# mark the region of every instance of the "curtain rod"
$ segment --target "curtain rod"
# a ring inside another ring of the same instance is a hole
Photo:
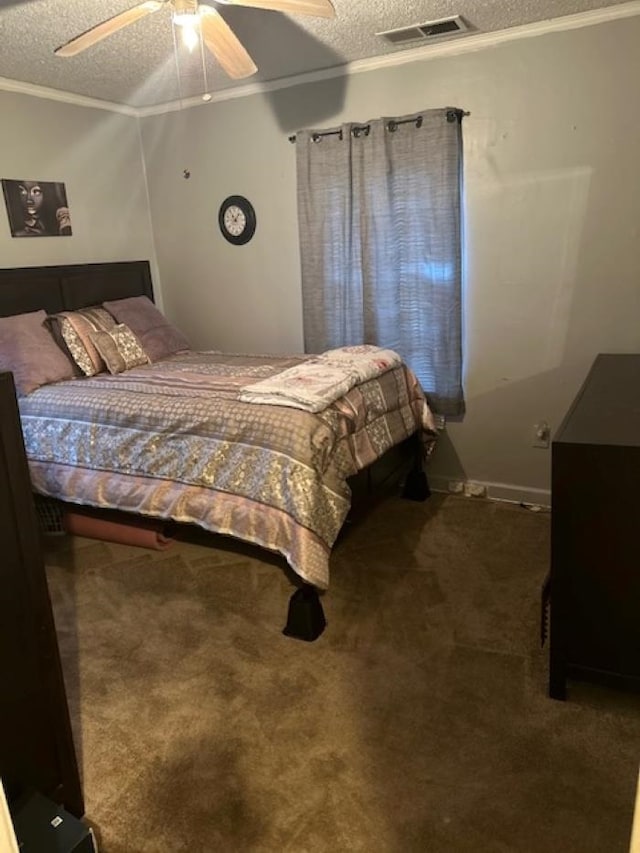
[[[386,127],[389,132],[395,132],[400,125],[413,123],[419,129],[422,125],[424,116],[420,115],[416,117],[402,120],[390,120],[386,123]],[[458,109],[448,109],[446,112],[448,122],[461,121],[463,117],[469,116],[471,112]],[[337,135],[342,141],[343,137],[343,129],[323,131],[314,132],[311,137],[314,142],[318,142],[322,137]],[[370,131],[370,124],[356,125],[352,128],[351,132],[354,137],[358,137],[362,135],[368,136]],[[290,143],[295,143],[297,138],[295,134],[288,136]]]

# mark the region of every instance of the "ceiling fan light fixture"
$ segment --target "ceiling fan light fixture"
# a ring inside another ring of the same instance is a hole
[[[186,48],[192,53],[199,42],[200,33],[199,24],[200,20],[198,14],[197,7],[189,7],[185,8],[177,7],[172,16],[172,21],[174,25],[180,28],[182,41]]]
[[[55,49],[54,53],[60,57],[72,57],[141,19],[163,8],[170,8],[175,55],[177,59],[176,43],[177,27],[181,29],[183,41],[191,51],[200,43],[204,63],[204,47],[210,52],[231,79],[243,79],[257,72],[257,66],[229,25],[214,7],[199,0],[143,0],[134,6],[99,23]],[[212,0],[216,3],[269,10],[275,12],[326,17],[335,17],[335,9],[331,0]]]
[[[183,44],[192,53],[194,49],[199,43],[199,32],[198,23],[194,21],[194,24],[190,24],[180,25]]]
[[[174,12],[172,16],[172,20],[174,24],[181,27],[196,28],[199,22],[199,17],[197,13],[192,11],[186,12],[183,11],[179,12]]]

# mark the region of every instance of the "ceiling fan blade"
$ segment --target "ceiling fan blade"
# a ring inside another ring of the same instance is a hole
[[[164,4],[163,0],[148,0],[99,24],[61,46],[53,52],[57,55],[63,57],[69,57],[81,52],[114,33],[120,29],[129,25],[141,18],[160,9]]]
[[[257,67],[246,50],[221,15],[214,8],[200,3],[198,7],[202,38],[204,43],[230,77],[238,79],[250,76],[257,71]]]
[[[270,10],[305,15],[330,18],[335,16],[335,10],[331,0],[218,0],[228,5],[233,5],[260,8]]]

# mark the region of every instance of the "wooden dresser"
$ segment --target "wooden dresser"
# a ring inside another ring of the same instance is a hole
[[[571,678],[598,681],[615,686],[640,688],[640,354],[599,354],[552,443],[551,633],[549,694],[555,699],[566,698],[566,681]]]
[[[0,373],[0,727],[0,772],[10,803],[33,789],[66,807],[75,816],[82,817],[84,808],[57,642],[24,446],[18,413],[12,373]]]

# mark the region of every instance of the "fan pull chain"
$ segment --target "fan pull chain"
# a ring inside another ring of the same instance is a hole
[[[176,34],[176,27],[172,19],[171,25],[173,41],[173,45],[178,91],[178,95],[180,106],[180,110],[182,111],[184,107],[182,85],[179,60],[177,39]],[[188,180],[192,174],[187,167],[182,170],[183,179]],[[183,149],[184,147],[181,139],[178,146]]]
[[[176,26],[172,19],[171,23],[173,42],[174,58],[175,62],[178,92],[178,96],[180,104],[180,109],[182,110],[184,105],[183,100],[182,86],[179,61],[177,40],[176,35]]]
[[[201,28],[199,27],[201,61],[202,67],[204,87],[204,92],[201,99],[206,102],[210,101],[212,97],[209,91],[204,48],[204,40],[203,40]]]

